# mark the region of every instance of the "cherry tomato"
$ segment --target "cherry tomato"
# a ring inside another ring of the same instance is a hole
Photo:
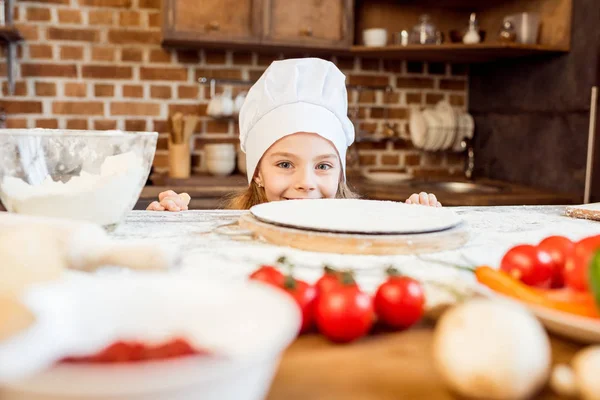
[[[551,236],[544,239],[539,243],[538,248],[549,253],[554,262],[554,269],[551,287],[556,288],[564,287],[564,272],[565,263],[567,258],[573,250],[574,244],[571,240],[563,236]]]
[[[255,280],[263,282],[278,287],[283,287],[285,277],[276,267],[265,265],[263,265],[249,276],[251,280]]]
[[[396,329],[404,329],[409,327],[419,321],[423,315],[425,299],[423,288],[419,282],[409,277],[406,277],[395,274],[391,274],[385,282],[380,285],[375,295],[374,302],[375,311],[381,322],[390,327]]]
[[[358,286],[352,285],[344,285],[323,293],[318,297],[316,305],[316,321],[319,331],[332,341],[341,343],[353,341],[367,334],[372,327],[374,316],[372,300],[369,295],[359,290]]]
[[[507,273],[515,279],[519,280],[530,286],[549,288],[551,284],[554,272],[554,263],[549,253],[531,245],[517,245],[509,250],[504,256],[501,262],[501,270]]]
[[[340,278],[340,273],[337,271],[330,268],[326,266],[324,269],[323,275],[319,278],[315,284],[315,287],[317,291],[317,295],[322,293],[328,291],[333,288],[341,285]]]
[[[286,276],[283,289],[292,296],[300,308],[302,313],[302,323],[300,333],[308,332],[312,327],[314,323],[314,311],[316,295],[317,293],[315,287],[301,280],[296,279],[291,276]]]
[[[566,286],[579,291],[589,291],[588,272],[590,262],[595,251],[600,249],[600,235],[584,238],[575,244],[573,250],[566,260],[564,271],[564,279]]]

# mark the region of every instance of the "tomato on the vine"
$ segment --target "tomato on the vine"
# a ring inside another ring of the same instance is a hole
[[[388,269],[388,279],[380,285],[374,297],[374,305],[376,313],[381,322],[390,327],[396,329],[406,329],[420,320],[424,312],[425,297],[423,288],[419,282],[409,277],[399,275],[397,271],[393,269]]]
[[[566,260],[564,271],[564,278],[566,286],[579,291],[589,291],[589,267],[592,260],[592,257],[596,250],[600,250],[600,235],[584,238],[575,244],[573,250]]]
[[[548,253],[554,261],[554,269],[551,286],[554,288],[559,288],[564,286],[564,271],[566,260],[572,252],[575,244],[568,238],[563,236],[555,235],[544,238],[538,245],[538,248]]]
[[[302,315],[302,324],[300,329],[300,333],[304,333],[310,330],[314,323],[315,301],[317,293],[315,287],[302,280],[296,279],[290,275],[285,277],[283,288],[295,300],[301,311]]]
[[[518,245],[510,249],[504,256],[501,261],[500,269],[508,274],[515,279],[519,280],[530,286],[543,287],[545,288],[550,287],[555,269],[552,257],[545,251],[535,246],[534,245]]]

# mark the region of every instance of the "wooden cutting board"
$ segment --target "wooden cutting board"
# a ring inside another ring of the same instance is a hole
[[[588,204],[573,206],[567,206],[565,212],[566,215],[571,217],[585,219],[600,221],[600,203],[592,203]]]
[[[305,230],[280,226],[260,221],[248,212],[240,217],[239,224],[241,228],[248,230],[272,244],[290,247],[308,251],[348,254],[377,255],[411,254],[428,253],[455,249],[460,247],[468,241],[469,235],[466,224],[462,223],[456,227],[446,230],[430,233],[396,235],[378,234],[353,234],[333,233]]]

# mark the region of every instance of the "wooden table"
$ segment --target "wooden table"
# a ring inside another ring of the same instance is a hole
[[[268,400],[360,400],[417,399],[440,400],[453,398],[442,384],[433,367],[431,349],[432,325],[425,324],[401,333],[375,335],[350,345],[334,345],[317,335],[302,336],[286,351],[271,390]],[[143,239],[181,246],[183,262],[182,269],[193,279],[244,279],[261,263],[268,263],[283,255],[296,264],[295,274],[300,278],[312,282],[319,276],[325,255],[286,248],[281,248],[254,241],[241,241],[215,233],[215,228],[222,224],[237,220],[241,213],[233,211],[194,211],[176,213],[135,211],[131,213],[125,223],[111,234],[116,239]],[[535,243],[545,236],[558,233],[567,235],[575,239],[597,233],[600,223],[564,217],[564,207],[541,206],[537,207],[461,207],[455,209],[468,223],[472,238],[461,250],[436,254],[445,260],[450,260],[460,253],[495,266],[508,247],[523,242]],[[337,255],[327,260],[334,266],[354,266],[357,282],[366,290],[372,292],[381,281],[385,267],[391,264],[407,267],[402,271],[411,275],[434,271],[433,266],[409,256],[381,256],[369,258]],[[581,346],[563,339],[552,338],[554,362],[568,362]],[[548,390],[539,399],[557,398]]]
[[[387,400],[406,399],[449,400],[458,398],[444,386],[434,367],[432,357],[432,345],[433,329],[431,325],[425,325],[399,333],[375,335],[350,345],[335,345],[330,343],[321,336],[311,335],[299,338],[288,350],[285,354],[267,400]],[[553,363],[568,363],[581,345],[560,338],[552,337]],[[536,399],[548,400],[560,398],[547,387]]]

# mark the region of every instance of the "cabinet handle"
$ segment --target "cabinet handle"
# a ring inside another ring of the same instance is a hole
[[[210,22],[207,26],[207,30],[210,31],[219,31],[220,29],[220,24],[216,21],[212,21],[214,22]]]
[[[300,34],[301,36],[305,36],[309,37],[313,35],[313,32],[311,27],[306,27],[300,30]]]

